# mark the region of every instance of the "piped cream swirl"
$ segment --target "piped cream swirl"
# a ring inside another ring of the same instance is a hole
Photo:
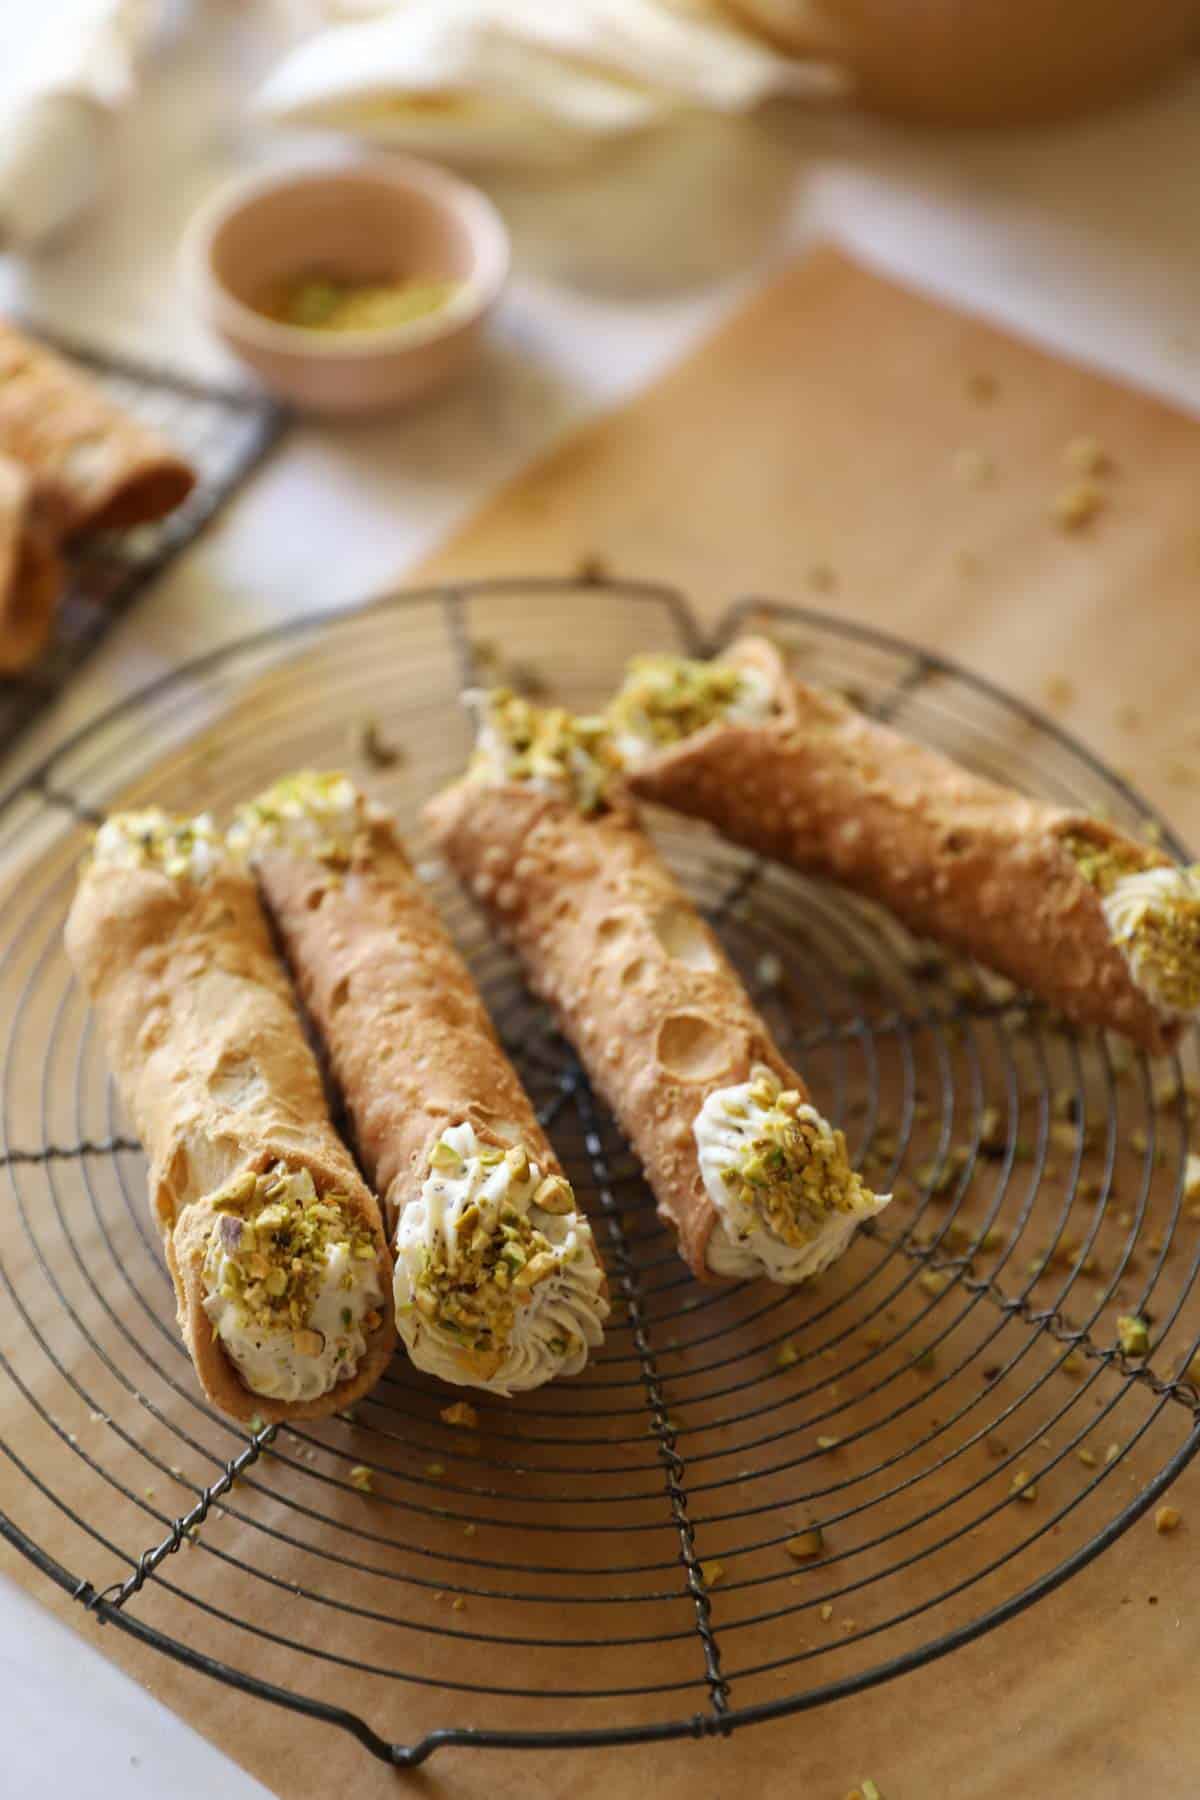
[[[1120,876],[1101,901],[1113,941],[1122,950],[1135,982],[1158,1008],[1178,1016],[1189,1016],[1200,1010],[1200,864],[1189,867],[1161,866]]]
[[[772,681],[762,669],[715,661],[705,662],[661,654],[649,654],[633,658],[625,681],[608,710],[618,752],[624,764],[633,767],[656,752],[720,720],[763,723],[771,716],[774,703]]]
[[[505,688],[467,690],[463,698],[476,720],[476,748],[468,772],[471,779],[492,786],[515,784],[568,800],[586,814],[597,812],[605,805],[608,787],[619,762],[603,719],[573,715],[562,707],[541,707]]]
[[[603,1323],[609,1311],[603,1275],[587,1218],[577,1209],[571,1187],[562,1177],[546,1176],[519,1143],[504,1151],[481,1141],[470,1122],[447,1129],[434,1147],[423,1190],[401,1213],[396,1233],[394,1291],[398,1327],[415,1364],[441,1379],[503,1395],[534,1388],[558,1376],[578,1373],[603,1338]]]
[[[354,1377],[367,1346],[367,1334],[382,1323],[376,1243],[366,1234],[353,1228],[334,1193],[320,1197],[309,1172],[277,1166],[263,1175],[245,1174],[215,1197],[213,1225],[203,1268],[206,1295],[203,1304],[215,1332],[246,1387],[252,1392],[287,1402],[314,1400]]]
[[[201,882],[211,875],[223,857],[223,843],[210,814],[189,817],[169,814],[157,807],[111,815],[97,830],[92,846],[92,861],[115,866],[156,868],[171,878]]]
[[[351,779],[341,772],[318,773],[303,771],[284,778],[239,809],[226,837],[230,850],[250,861],[272,848],[336,864],[348,862],[356,838],[369,821],[369,804]]]
[[[760,1068],[748,1082],[710,1093],[695,1121],[694,1132],[703,1182],[719,1216],[708,1241],[706,1259],[710,1271],[725,1278],[748,1279],[764,1275],[778,1283],[795,1284],[821,1272],[846,1251],[858,1226],[887,1206],[890,1197],[873,1194],[849,1165],[844,1137],[794,1090],[783,1090],[771,1072]]]

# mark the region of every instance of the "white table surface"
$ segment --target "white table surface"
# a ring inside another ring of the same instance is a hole
[[[819,233],[834,233],[877,265],[1200,412],[1200,218],[1195,183],[1200,161],[1200,75],[1191,74],[1131,108],[1058,131],[946,137],[890,127],[832,112],[780,114],[756,123],[701,123],[572,175],[491,184],[515,231],[517,271],[481,369],[452,396],[410,420],[297,429],[220,522],[133,612],[47,720],[0,767],[0,788],[76,723],[183,658],[249,628],[384,588],[497,484],[589,414],[642,385],[687,349],[769,264]],[[194,205],[227,173],[256,161],[332,153],[317,141],[269,139],[246,121],[243,99],[282,41],[273,8],[216,0],[181,14],[137,105],[118,127],[109,199],[89,223],[35,264],[0,263],[0,302],[78,336],[207,375],[238,376],[187,315],[173,268],[180,231]],[[267,1792],[36,1605],[3,1572],[11,1553],[0,1550],[0,1790],[12,1800],[155,1796],[241,1800]],[[0,85],[35,20],[46,21],[60,0],[5,0],[0,9]],[[55,1787],[49,1768],[69,1771],[69,1786]]]

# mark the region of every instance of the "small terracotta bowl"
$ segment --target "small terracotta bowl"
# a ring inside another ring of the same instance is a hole
[[[216,193],[191,222],[184,243],[185,268],[197,307],[212,328],[274,394],[306,410],[333,413],[367,413],[404,406],[431,392],[460,372],[477,348],[483,325],[507,278],[510,259],[508,233],[496,209],[481,192],[430,164],[399,156],[383,156],[344,164],[279,172],[238,180]],[[320,266],[354,280],[387,274],[462,283],[446,306],[424,318],[386,330],[329,334],[274,322],[254,305],[280,280]]]

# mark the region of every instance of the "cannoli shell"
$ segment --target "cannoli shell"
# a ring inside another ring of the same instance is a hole
[[[422,1190],[432,1146],[447,1128],[469,1120],[484,1141],[505,1145],[519,1139],[545,1173],[561,1173],[561,1166],[499,1041],[469,972],[412,872],[391,820],[374,816],[358,836],[348,868],[331,869],[319,860],[284,849],[268,850],[257,862],[261,889],[287,952],[301,996],[319,1031],[353,1123],[362,1163],[387,1205],[392,1232],[402,1208]]]
[[[608,812],[586,818],[565,801],[515,785],[493,787],[463,780],[433,799],[425,814],[449,862],[519,954],[531,988],[552,1007],[562,1028],[643,1165],[661,1214],[676,1229],[682,1254],[697,1279],[713,1281],[704,1258],[717,1213],[700,1176],[693,1130],[696,1116],[711,1091],[748,1080],[755,1063],[768,1065],[784,1085],[805,1093],[803,1081],[784,1059],[718,943],[622,800]]]
[[[165,516],[187,496],[194,484],[194,471],[160,436],[117,407],[94,381],[61,357],[0,320],[0,454],[22,463],[33,477],[55,531],[65,537],[86,530],[126,527]]]
[[[1157,1009],[1135,983],[1122,951],[1112,942],[1100,898],[1061,841],[1067,831],[1131,849],[1151,868],[1169,859],[1094,819],[996,785],[862,714],[836,696],[790,678],[777,651],[762,640],[746,639],[722,659],[756,666],[771,677],[779,712],[768,724],[722,721],[652,755],[628,776],[636,795],[704,820],[735,842],[802,870],[833,879],[885,905],[912,930],[976,958],[1081,1024],[1116,1030],[1153,1054],[1169,1050],[1179,1038],[1180,1023]]]
[[[52,628],[55,606],[63,586],[63,570],[49,531],[35,504],[33,479],[23,466],[0,454],[0,675],[16,673],[28,666],[43,649]]]
[[[180,1326],[207,1396],[237,1418],[283,1419],[320,1416],[341,1409],[373,1387],[394,1346],[390,1262],[380,1212],[329,1118],[318,1068],[307,1042],[250,876],[228,865],[200,885],[171,879],[152,867],[128,868],[93,862],[84,871],[68,920],[65,937],[70,957],[100,1014],[113,1073],[150,1161],[150,1193],[176,1292]],[[215,1192],[242,1171],[262,1172],[277,1161],[309,1169],[319,1189],[345,1194],[347,1208],[376,1242],[384,1322],[370,1337],[356,1377],[313,1402],[277,1402],[246,1389],[215,1337],[203,1308],[202,1271]]]

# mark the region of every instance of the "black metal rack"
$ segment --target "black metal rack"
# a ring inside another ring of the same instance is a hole
[[[1195,1294],[1200,1239],[1188,1162],[1193,1050],[1155,1065],[1098,1036],[1074,1032],[980,972],[929,955],[867,906],[743,854],[673,818],[653,821],[666,852],[713,921],[780,1038],[893,1205],[814,1289],[698,1288],[676,1256],[629,1154],[511,962],[423,844],[419,803],[460,765],[468,741],[455,693],[500,659],[580,708],[598,704],[635,648],[707,646],[680,596],[644,583],[517,579],[390,595],[354,611],[298,620],[209,654],[114,709],[62,746],[0,804],[0,866],[11,870],[0,917],[0,1013],[9,1023],[0,1077],[1,1533],[96,1619],[213,1678],[352,1732],[375,1756],[407,1768],[441,1747],[579,1747],[714,1735],[824,1704],[928,1663],[1011,1618],[1069,1579],[1148,1510],[1200,1444]],[[509,1402],[478,1399],[478,1425],[464,1432],[440,1417],[449,1394],[400,1360],[353,1417],[239,1437],[198,1395],[144,1201],[142,1172],[60,940],[85,824],[119,802],[226,808],[287,767],[344,765],[367,714],[404,755],[368,779],[395,809],[600,1234],[616,1303],[605,1350],[582,1377]],[[714,643],[749,621],[775,631],[809,674],[986,772],[1176,841],[1133,792],[1052,722],[935,654],[817,611],[746,600],[730,611]],[[1119,1315],[1151,1321],[1147,1355],[1121,1349]],[[349,1479],[358,1464],[373,1470],[372,1495]]]

